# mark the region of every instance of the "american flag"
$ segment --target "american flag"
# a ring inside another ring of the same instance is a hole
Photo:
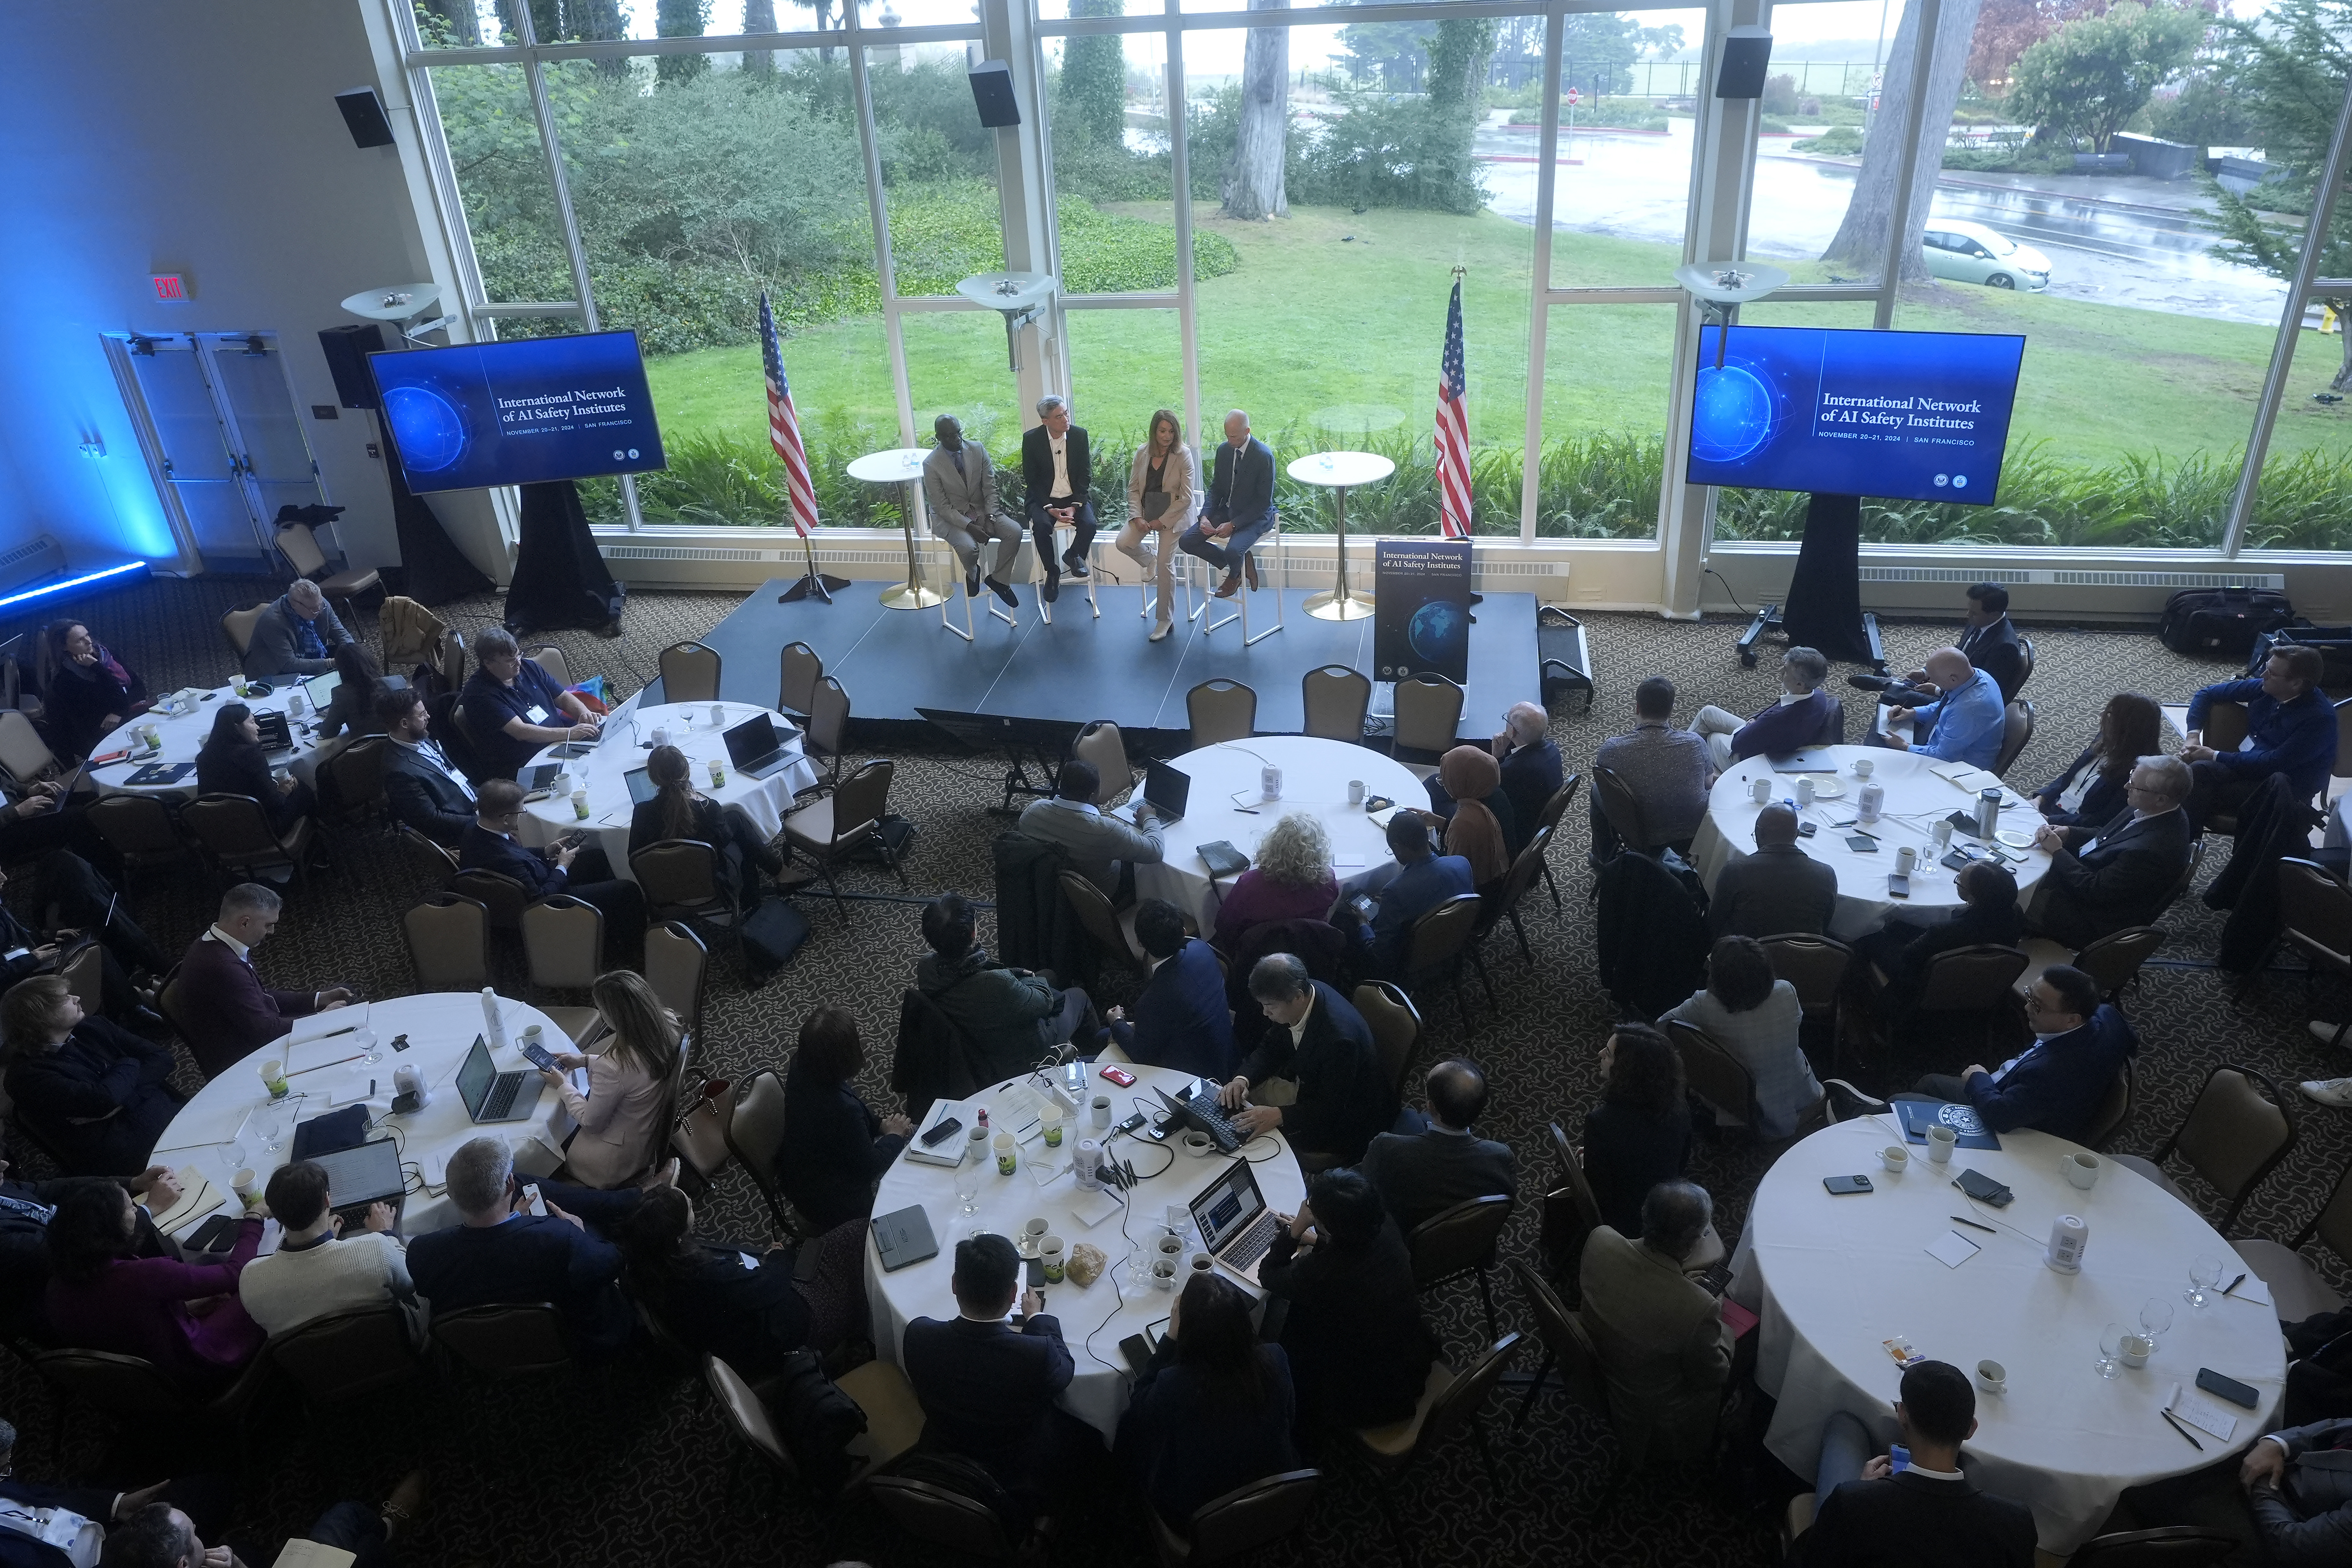
[[[766,290],[761,293],[760,318],[770,431],[772,445],[785,469],[788,510],[795,531],[805,540],[819,520],[809,467],[800,434],[796,414],[781,356],[778,335]]]
[[[1472,500],[1467,430],[1461,279],[1457,271],[1451,295],[1435,414],[1434,448],[1441,502],[1441,533],[1447,539],[1469,538],[1472,531]]]

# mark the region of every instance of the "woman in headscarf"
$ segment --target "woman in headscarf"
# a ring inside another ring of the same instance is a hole
[[[1428,811],[1419,814],[1444,833],[1444,853],[1469,860],[1474,884],[1483,891],[1507,875],[1510,865],[1511,805],[1502,792],[1499,764],[1487,749],[1462,744],[1443,754],[1436,779],[1455,805],[1450,818]]]

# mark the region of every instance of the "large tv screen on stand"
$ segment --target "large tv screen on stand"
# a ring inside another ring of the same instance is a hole
[[[1691,483],[1990,506],[1995,502],[2024,342],[2022,336],[1734,325],[1717,365],[1724,328],[1711,324],[1701,328],[1687,479]]]
[[[369,359],[396,453],[412,491],[429,492],[661,469],[666,462],[635,333],[625,331],[375,353]]]

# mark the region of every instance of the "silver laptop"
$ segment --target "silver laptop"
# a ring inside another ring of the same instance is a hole
[[[637,728],[635,715],[642,694],[641,689],[605,716],[597,737],[591,741],[563,742],[550,754],[567,759],[590,755],[616,734],[625,733],[630,737],[630,743],[635,745]]]
[[[547,1086],[535,1068],[501,1072],[495,1068],[484,1038],[478,1034],[457,1076],[457,1087],[470,1119],[478,1124],[520,1121],[531,1116]]]
[[[1254,1286],[1258,1285],[1258,1268],[1283,1221],[1265,1204],[1248,1161],[1235,1158],[1203,1191],[1190,1200],[1190,1210],[1203,1247],[1224,1268]]]
[[[327,710],[341,682],[341,671],[331,669],[319,675],[302,679],[301,685],[312,708],[322,713]]]

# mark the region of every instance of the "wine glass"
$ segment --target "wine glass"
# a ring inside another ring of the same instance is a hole
[[[2175,1313],[2168,1301],[2160,1297],[2151,1297],[2145,1301],[2138,1314],[2138,1321],[2143,1333],[2153,1350],[2161,1336],[2173,1323]]]
[[[275,1155],[283,1146],[286,1117],[283,1112],[274,1108],[266,1108],[257,1121],[257,1131],[266,1151]]]
[[[2191,1288],[2185,1298],[2193,1308],[2201,1309],[2209,1303],[2208,1293],[2218,1285],[2223,1267],[2221,1258],[2204,1254],[2193,1259],[2189,1273]]]
[[[2105,1324],[2100,1335],[2100,1356],[2095,1363],[2095,1368],[2102,1378],[2112,1379],[2118,1377],[2123,1367],[2120,1359],[2125,1331],[2122,1324],[2111,1321]]]
[[[958,1215],[968,1219],[979,1214],[977,1198],[982,1184],[980,1170],[976,1162],[968,1159],[956,1169],[956,1190],[959,1200]]]

